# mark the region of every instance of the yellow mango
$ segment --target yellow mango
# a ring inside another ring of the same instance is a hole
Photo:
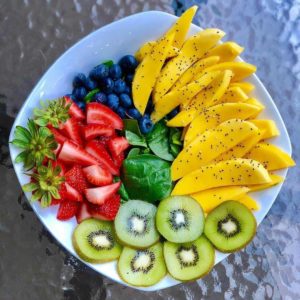
[[[187,131],[189,126],[187,126],[183,128],[181,136],[181,141],[184,141],[185,135]]]
[[[262,131],[256,128],[256,130],[253,130],[252,135],[239,143],[227,151],[223,153],[215,159],[215,162],[217,162],[231,159],[244,157],[246,153],[248,153],[260,140],[263,133]]]
[[[278,147],[274,145],[267,143],[259,143],[248,152],[245,156],[245,158],[251,159],[261,162],[267,170],[271,171],[285,168],[295,166],[295,163],[293,159],[285,152]]]
[[[256,87],[252,84],[248,82],[234,82],[230,84],[230,87],[239,87],[247,94],[248,94],[254,90],[255,88]]]
[[[221,203],[227,200],[235,200],[240,198],[246,195],[246,194],[250,189],[246,187],[238,186],[228,186],[226,187],[222,187],[214,188],[198,192],[199,193],[191,194],[190,196],[199,202],[205,213],[208,213]]]
[[[258,107],[250,104],[242,103],[226,103],[213,106],[206,109],[195,118],[191,123],[185,137],[185,145],[188,145],[197,135],[201,134],[206,130],[213,128],[217,126],[221,123],[227,120],[235,118],[244,120],[248,118],[257,113],[259,109]],[[179,122],[175,123],[178,119],[176,119],[183,111],[176,116],[167,123],[168,127],[170,122],[174,127],[175,125],[179,126]],[[192,110],[188,112],[192,114]]]
[[[247,100],[248,98],[247,94],[239,87],[233,87],[229,86],[229,87],[226,91],[222,97],[220,101],[221,103],[232,102],[243,102]]]
[[[171,195],[189,195],[201,191],[217,187],[238,185],[239,186],[243,185],[262,184],[271,182],[271,179],[267,170],[258,162],[253,160],[239,158],[237,159],[229,160],[204,166],[193,172],[188,174],[178,181],[173,190]]]
[[[189,102],[186,98],[181,107],[186,110],[200,110],[206,107],[212,106],[217,104],[226,91],[230,82],[232,74],[231,70],[226,70],[220,73],[220,75],[213,80],[210,84],[199,93],[191,100]]]
[[[149,41],[142,45],[139,50],[135,53],[135,57],[140,63],[144,58],[144,57],[151,53],[153,47],[156,43],[156,41]],[[170,58],[178,55],[180,51],[179,49],[173,46],[171,47],[170,47],[166,58]]]
[[[274,137],[279,135],[280,133],[277,127],[275,122],[272,120],[254,119],[256,120],[248,120],[260,129],[264,131],[263,136],[262,134],[261,139],[266,139]]]
[[[237,56],[243,52],[244,48],[234,42],[229,41],[222,44],[216,46],[208,51],[205,56],[209,57],[210,56],[218,56],[220,57],[220,61],[219,62],[233,61]]]
[[[256,128],[254,125],[246,121],[236,119],[232,119],[222,123],[215,128],[206,131],[193,139],[189,145],[188,145],[181,151],[173,162],[171,168],[171,174],[172,180],[176,180],[197,169],[202,166],[206,165],[212,161],[222,153],[225,152],[243,140],[252,135],[252,133]]]
[[[199,113],[197,110],[184,110],[180,112],[175,116],[171,120],[167,121],[167,126],[172,127],[184,127],[191,123],[193,120]]]
[[[274,174],[269,174],[272,182],[263,184],[255,185],[251,185],[247,187],[250,189],[250,192],[259,191],[273,186],[278,184],[279,183],[283,181],[283,178],[281,176]]]
[[[197,74],[201,72],[206,68],[217,63],[219,61],[219,57],[217,56],[210,56],[212,57],[205,58],[200,60],[196,62],[182,74],[172,87],[171,90],[178,89],[184,86],[192,81],[193,77]]]
[[[265,109],[265,106],[260,102],[256,99],[254,98],[249,98],[243,103],[253,104],[251,105],[256,105],[260,110],[257,114],[252,116],[254,118],[256,118],[259,113]]]
[[[173,37],[168,38],[164,38],[160,39],[157,43],[152,49],[151,53],[147,55],[139,65],[135,72],[132,85],[132,92],[134,105],[141,114],[144,114],[148,101],[157,78],[166,58],[168,50],[171,46],[172,41]]]
[[[248,63],[242,62],[224,62],[209,67],[202,72],[204,72],[214,70],[221,70],[219,71],[226,70],[231,70],[233,73],[232,82],[240,81],[254,73],[256,71],[256,67],[253,65]]]
[[[224,32],[218,29],[206,29],[192,36],[184,43],[182,47],[179,55],[175,57],[168,61],[162,70],[158,79],[155,86],[153,93],[153,99],[155,103],[159,101],[170,89],[173,85],[178,79],[186,70],[203,56],[205,52],[213,46],[224,36]]]
[[[151,118],[154,123],[158,122],[160,120],[180,104],[185,99],[191,99],[204,88],[211,83],[211,81],[215,79],[221,72],[209,72],[204,75],[198,80],[192,82],[178,90],[171,91],[167,94],[159,101],[155,104],[153,113],[151,114]]]
[[[237,201],[243,204],[251,210],[259,210],[260,208],[260,204],[254,199],[248,195],[244,195],[244,196],[236,200]]]

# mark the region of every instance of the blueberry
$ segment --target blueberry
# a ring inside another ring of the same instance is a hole
[[[127,114],[130,118],[137,119],[137,120],[141,118],[142,116],[139,111],[135,108],[130,108],[132,109],[128,109],[126,113],[127,113]]]
[[[127,85],[124,91],[124,93],[128,94],[130,97],[132,94],[131,88]]]
[[[115,111],[118,109],[119,105],[119,97],[115,94],[112,93],[107,96],[107,103],[110,108]]]
[[[95,101],[99,103],[105,104],[107,102],[107,98],[106,94],[102,92],[98,92],[96,95],[95,93],[94,100]]]
[[[78,102],[77,103],[78,107],[82,110],[84,110],[86,105],[85,102],[80,101]]]
[[[87,95],[87,91],[85,87],[76,87],[78,88],[74,88],[72,93],[76,100],[79,101],[83,100],[86,95]]]
[[[119,64],[121,67],[123,72],[126,73],[133,73],[138,64],[138,63],[135,57],[131,55],[128,55],[124,56],[120,59]]]
[[[105,78],[103,78],[100,82],[100,86],[104,93],[108,94],[113,92],[114,86],[114,82],[111,78],[107,77]]]
[[[71,100],[76,101],[76,99],[74,95],[72,94],[67,94],[64,96],[71,98]]]
[[[99,80],[103,79],[109,75],[109,67],[103,64],[100,64],[92,69],[89,75],[93,80]]]
[[[109,76],[114,80],[120,79],[122,76],[122,70],[120,66],[121,65],[116,64],[113,64],[109,69]]]
[[[124,108],[120,106],[119,106],[116,112],[117,112],[117,113],[122,119],[126,118],[126,112]]]
[[[114,92],[118,94],[120,94],[124,92],[126,88],[126,83],[121,79],[119,79],[115,81],[114,84]]]
[[[168,115],[168,116],[170,119],[176,116],[179,112],[179,108],[176,108],[172,110]]]
[[[131,97],[127,94],[123,93],[119,96],[120,100],[120,103],[123,107],[128,108],[133,106],[133,103]]]
[[[73,86],[74,88],[79,87],[85,86],[87,80],[86,76],[82,73],[79,73],[74,77],[73,82]]]
[[[145,134],[150,133],[153,128],[154,125],[153,124],[149,116],[150,115],[145,114],[139,121],[139,126],[142,133]]]
[[[134,74],[128,74],[125,76],[125,80],[127,84],[131,85],[131,84],[133,80]]]
[[[96,89],[97,87],[97,82],[91,79],[92,78],[87,78],[85,85],[86,89],[90,91]]]

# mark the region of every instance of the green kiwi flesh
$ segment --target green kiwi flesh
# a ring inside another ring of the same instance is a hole
[[[234,252],[246,246],[251,241],[255,234],[257,226],[255,217],[251,211],[244,205],[236,201],[229,200],[221,204],[208,214],[206,218],[204,232],[206,236],[219,251],[224,252]]]
[[[164,238],[171,242],[180,243],[190,242],[195,240],[202,234],[204,226],[204,214],[202,209],[199,203],[194,199],[188,196],[172,196],[161,201],[158,207],[156,217],[156,225],[158,230]]]
[[[73,246],[77,254],[84,260],[93,263],[100,263],[114,260],[118,258],[121,253],[122,247],[117,243],[113,228],[113,223],[111,222],[94,219],[86,219],[76,227],[73,233],[72,238]]]
[[[172,277],[178,280],[184,281],[188,281],[192,280],[197,279],[205,275],[210,271],[214,264],[215,258],[215,252],[214,248],[208,239],[203,235],[196,240],[192,242],[186,243],[182,243],[178,244],[166,241],[164,244],[164,256],[168,271]]]
[[[139,249],[139,250],[128,247],[124,247],[118,262],[118,272],[121,278],[126,282],[131,285],[136,286],[150,286],[155,284],[161,280],[166,274],[166,267],[163,255],[163,248],[161,243],[158,243],[146,249]]]

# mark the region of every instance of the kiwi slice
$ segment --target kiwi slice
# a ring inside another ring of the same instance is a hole
[[[155,221],[156,207],[152,204],[143,201],[137,200],[130,200],[121,206],[116,217],[114,222],[115,226],[115,230],[118,238],[121,243],[128,246],[141,249],[143,248],[147,248],[156,243],[159,239],[159,234],[155,226]]]
[[[150,286],[155,284],[161,280],[166,274],[166,267],[163,255],[163,248],[161,243],[158,243],[146,249],[139,249],[139,250],[127,247],[124,247],[121,255],[118,262],[118,272],[120,276],[123,280],[129,284],[136,286]]]
[[[246,246],[251,241],[255,234],[257,225],[256,224],[256,220],[253,214],[246,206],[239,202],[229,200],[221,204],[208,214],[205,223],[204,233],[216,248],[222,252],[233,252]]]
[[[78,225],[74,230],[72,238],[73,246],[78,255],[84,260],[93,263],[100,263],[114,260],[118,258],[121,253],[122,247],[117,243],[113,228],[113,224],[114,223],[95,219],[87,219]]]
[[[168,271],[175,279],[183,281],[187,281],[197,279],[205,275],[210,271],[214,264],[215,256],[215,252],[214,248],[207,238],[203,235],[193,242],[186,243],[182,243],[178,244],[166,241],[164,244],[164,256]]]
[[[161,201],[158,207],[156,217],[156,225],[158,230],[164,238],[171,242],[180,243],[190,242],[195,240],[202,234],[204,226],[204,216],[202,208],[196,200],[188,196],[172,196]]]

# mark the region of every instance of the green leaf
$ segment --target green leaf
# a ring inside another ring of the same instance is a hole
[[[58,191],[55,187],[50,187],[49,190],[50,194],[51,192],[52,197],[56,199],[60,199],[61,197]]]
[[[181,131],[179,129],[175,128],[170,128],[170,133],[169,137],[170,143],[181,146],[182,145],[181,136]]]
[[[31,183],[26,184],[22,186],[24,192],[30,192],[35,191],[39,187],[37,183],[35,183],[31,182]]]
[[[100,89],[97,88],[91,91],[84,97],[84,101],[87,103],[91,102],[91,101],[98,92],[100,92]]]
[[[118,191],[118,192],[122,199],[126,200],[125,201],[129,200],[129,196],[127,192],[123,183],[121,183],[121,185]],[[115,176],[113,181],[116,182],[117,182],[121,181],[120,177],[116,176]]]
[[[173,144],[170,144],[170,151],[174,157],[178,157],[176,156],[180,153],[181,149],[181,146]]]
[[[14,139],[11,143],[15,146],[22,149],[27,149],[29,145],[27,144],[29,143],[22,141],[24,140]]]
[[[35,123],[40,126],[46,126],[48,124],[48,120],[44,119],[41,117],[37,119],[35,119]]]
[[[36,125],[33,120],[29,119],[28,120],[27,126],[32,136],[36,135],[37,133],[37,129],[38,129]]]
[[[31,135],[28,129],[24,127],[20,126],[16,126],[16,128],[14,134],[15,139],[25,141],[23,142],[29,143],[31,139]]]
[[[34,202],[40,199],[41,199],[42,195],[42,192],[39,190],[35,191],[32,195],[32,196],[30,200],[32,202]]]
[[[128,153],[127,158],[130,158],[138,155],[141,151],[139,148],[132,148]]]
[[[50,193],[48,194],[49,193],[44,193],[41,199],[41,206],[44,207],[48,207],[50,205],[51,201],[51,197]],[[50,195],[50,199],[49,201],[49,196],[47,195]]]
[[[140,137],[142,137],[143,136],[140,130],[138,123],[138,121],[134,119],[125,119],[123,120],[124,126],[124,130],[126,131],[130,131],[134,133]]]
[[[105,66],[110,67],[115,63],[111,60],[106,60],[108,61],[105,61],[101,64],[107,65]]]
[[[22,151],[24,152],[19,153],[15,159],[15,163],[25,162],[26,158],[26,157],[28,153],[27,151]]]
[[[134,146],[138,146],[147,148],[147,144],[145,138],[142,136],[140,136],[130,131],[125,130],[125,136],[128,141],[129,144]]]
[[[39,136],[44,139],[50,136],[52,136],[52,134],[50,130],[46,127],[40,127],[38,133],[39,131]]]

